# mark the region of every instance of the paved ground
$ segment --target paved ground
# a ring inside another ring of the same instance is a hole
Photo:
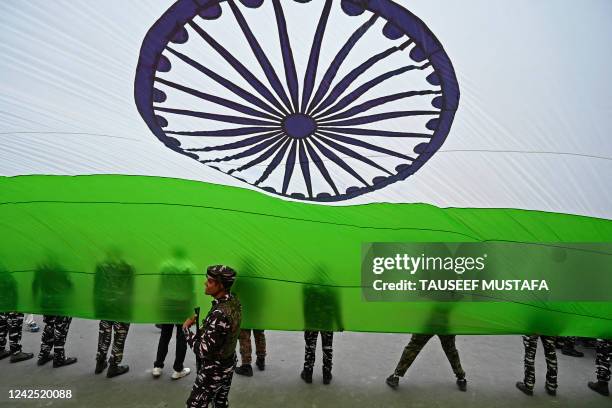
[[[436,339],[427,345],[396,391],[386,386],[384,380],[393,369],[409,336],[403,335],[356,333],[337,334],[334,343],[334,379],[330,386],[321,383],[319,348],[313,384],[304,384],[299,377],[303,355],[303,338],[300,332],[267,332],[269,354],[266,371],[258,372],[251,378],[235,376],[230,395],[231,407],[459,407],[612,407],[612,399],[598,395],[587,388],[585,383],[594,376],[594,351],[587,349],[585,358],[573,358],[560,355],[559,389],[557,398],[549,397],[543,389],[545,368],[542,348],[538,349],[536,395],[528,398],[513,387],[522,374],[522,344],[519,336],[459,336],[457,341],[463,364],[468,376],[468,392],[462,393],[456,388],[450,367]],[[97,321],[74,319],[67,344],[68,354],[79,358],[78,364],[53,370],[51,366],[37,367],[34,360],[12,365],[6,360],[0,361],[0,407],[118,407],[143,408],[182,407],[194,380],[193,373],[178,381],[170,381],[171,368],[167,368],[160,379],[154,380],[150,373],[155,354],[159,330],[152,325],[133,325],[128,338],[124,361],[130,365],[130,373],[110,380],[93,374],[97,335]],[[71,389],[74,397],[70,400],[12,400],[8,398],[10,389]],[[37,350],[41,335],[25,332],[23,343],[26,351]],[[194,356],[189,350],[186,366],[195,367]],[[165,366],[172,366],[174,341]]]

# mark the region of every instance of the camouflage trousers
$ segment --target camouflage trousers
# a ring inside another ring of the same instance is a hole
[[[323,371],[327,371],[331,372],[332,367],[333,345],[333,332],[329,331],[304,331],[305,347],[305,353],[304,370],[312,371],[314,366],[315,360],[316,346],[319,332],[321,334],[321,338],[323,357]]]
[[[72,318],[65,316],[43,315],[43,321],[45,324],[41,338],[41,346],[39,355],[39,359],[50,354],[52,348],[54,352],[54,357],[57,362],[65,359],[64,347],[68,333],[69,328]]]
[[[410,341],[404,350],[395,370],[395,374],[399,376],[403,376],[414,361],[422,349],[433,336],[429,334],[413,334]],[[437,335],[440,341],[444,352],[449,360],[452,369],[456,377],[459,379],[465,378],[465,373],[461,365],[458,351],[455,344],[455,335]]]
[[[612,340],[608,340],[598,339],[597,343],[596,358],[596,369],[597,377],[598,381],[609,382],[611,377],[610,365],[612,353]]]
[[[555,389],[557,388],[557,359],[555,345],[555,337],[547,336],[529,335],[531,336],[523,336],[523,342],[525,350],[524,365],[525,375],[524,382],[528,389],[533,389],[535,382],[535,359],[537,347],[537,341],[540,337],[544,350],[547,368],[546,381],[546,385],[548,388]]]
[[[124,347],[130,324],[126,323],[103,320],[101,320],[99,324],[99,329],[98,346],[96,360],[105,360],[111,343],[112,332],[114,331],[114,338],[111,351],[111,354],[108,361],[111,365],[118,364],[122,361]]]
[[[256,356],[259,358],[265,358],[266,354],[266,342],[265,335],[263,330],[247,329],[242,329],[240,333],[239,342],[240,347],[239,347],[242,363],[243,364],[251,364],[252,360],[252,356],[251,333],[252,331],[255,342]]]
[[[186,403],[187,408],[206,408],[210,406],[217,408],[223,408],[228,407],[228,398],[234,371],[236,364],[234,359],[234,364],[226,366],[222,366],[216,362],[211,362],[203,361],[199,370],[193,387],[190,395]]]
[[[24,314],[13,312],[7,312],[5,313],[0,313],[0,350],[4,350],[7,342],[7,333],[9,341],[11,353],[17,353],[21,351],[21,343]]]

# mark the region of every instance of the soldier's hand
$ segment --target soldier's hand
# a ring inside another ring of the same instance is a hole
[[[195,322],[195,318],[193,316],[189,318],[184,322],[183,327],[184,330],[188,330]]]

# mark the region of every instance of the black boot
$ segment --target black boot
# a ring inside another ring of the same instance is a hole
[[[11,363],[15,363],[31,359],[35,355],[32,353],[26,353],[22,351],[20,351],[11,355],[10,360]]]
[[[252,367],[250,364],[242,364],[241,366],[236,368],[235,371],[236,374],[248,377],[252,377],[253,376],[253,372]]]
[[[608,386],[608,383],[604,381],[598,381],[596,382],[588,382],[588,387],[594,391],[600,394],[605,396],[609,396],[610,394]]]
[[[55,358],[53,364],[53,368],[57,368],[73,364],[77,362],[77,358],[75,357],[70,357],[66,358],[60,359]]]
[[[327,385],[330,384],[330,383],[332,379],[332,375],[331,370],[328,370],[324,369],[323,372],[323,384]]]
[[[103,372],[106,368],[108,365],[106,359],[97,359],[96,361],[95,374],[99,374]]]
[[[300,375],[300,376],[305,382],[309,384],[312,383],[312,370],[303,369],[303,370]]]
[[[517,388],[527,395],[532,396],[533,396],[533,389],[528,388],[526,384],[523,382],[517,382],[516,385]]]
[[[265,369],[265,358],[263,357],[257,357],[256,361],[256,365],[260,371],[264,371]]]
[[[562,349],[562,354],[569,356],[576,357],[583,357],[584,355],[585,354],[581,352],[570,346],[566,347],[564,346]]]
[[[48,362],[53,360],[54,359],[54,355],[52,354],[42,354],[44,355],[39,355],[37,363],[38,366],[42,366],[46,364]]]
[[[549,385],[545,385],[545,389],[548,395],[552,396],[556,396],[556,389],[548,386]]]
[[[464,378],[458,378],[456,381],[456,383],[459,389],[464,392],[467,390],[467,380]]]
[[[128,365],[120,365],[112,364],[108,367],[107,374],[107,378],[112,378],[126,373],[130,370]]]
[[[392,388],[395,389],[397,389],[399,385],[399,378],[397,375],[393,374],[386,379],[386,384]]]
[[[10,356],[11,354],[11,352],[5,349],[4,349],[0,351],[0,360],[1,360]]]

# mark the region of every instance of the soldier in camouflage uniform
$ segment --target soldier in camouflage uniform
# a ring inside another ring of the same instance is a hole
[[[10,356],[10,362],[15,363],[33,358],[33,353],[26,353],[22,351],[21,343],[23,320],[24,316],[22,313],[12,312],[8,312],[6,313],[0,313],[0,360]],[[10,347],[9,351],[5,349],[7,337],[7,333],[9,338]]]
[[[540,337],[544,349],[547,368],[546,381],[545,387],[546,391],[549,395],[556,395],[557,383],[557,359],[555,345],[555,337],[534,335],[526,335],[522,337],[525,350],[524,364],[525,370],[524,382],[516,382],[516,387],[527,395],[533,395],[533,390],[535,382],[535,359],[537,347],[537,341]]]
[[[397,388],[399,384],[399,376],[403,377],[408,369],[412,364],[422,349],[434,335],[430,334],[413,334],[409,343],[404,350],[393,374],[386,379],[386,383],[393,388]],[[457,385],[461,391],[466,391],[467,387],[467,382],[465,378],[465,373],[461,365],[458,351],[455,343],[456,335],[437,335],[440,341],[444,352],[449,360],[452,369],[457,379]]]
[[[59,315],[65,308],[65,302],[72,292],[73,286],[66,271],[54,261],[50,260],[49,262],[42,264],[37,267],[32,285],[34,299],[39,301],[40,307],[48,313],[43,316],[44,327],[41,338],[41,346],[37,363],[40,367],[53,359],[53,368],[60,367],[76,363],[77,359],[73,357],[66,357],[64,347],[72,317]],[[54,354],[50,354],[53,349]]]
[[[133,267],[121,259],[117,250],[110,252],[107,259],[96,266],[94,282],[94,306],[97,317],[120,316],[127,320],[131,319],[131,303],[134,271]],[[111,378],[129,372],[129,366],[120,364],[123,357],[123,351],[130,324],[116,321],[100,320],[99,327],[98,345],[96,360],[95,374],[100,374],[110,364],[106,377]],[[106,358],[111,341],[114,330],[114,339],[110,357],[107,364]]]
[[[323,360],[323,383],[327,386],[332,379],[333,330],[343,331],[343,323],[337,293],[330,287],[314,283],[303,286],[303,307],[305,327],[304,335],[305,347],[304,365],[300,377],[307,383],[312,383],[312,375],[314,367],[317,340],[320,332],[321,337]],[[315,275],[320,278],[326,276],[326,271],[322,268],[317,268]]]
[[[253,375],[253,372],[251,364],[252,360],[252,355],[251,332],[252,332],[255,341],[256,357],[256,365],[261,372],[265,369],[266,343],[264,330],[250,329],[242,329],[240,333],[239,342],[239,348],[241,357],[242,365],[235,369],[236,374],[247,376],[249,377]]]
[[[27,360],[33,357],[33,353],[23,353],[21,346],[22,329],[24,314],[13,312],[0,313],[0,360],[11,356],[10,361],[14,363],[17,362]],[[18,294],[17,283],[13,276],[7,270],[0,266],[0,310],[14,310],[17,306]],[[5,349],[7,338],[8,335],[10,346],[9,350]]]
[[[241,306],[236,296],[230,293],[230,289],[235,279],[236,274],[233,269],[222,265],[215,265],[207,269],[206,293],[214,298],[211,309],[202,323],[202,328],[194,335],[189,329],[196,320],[195,316],[186,320],[183,326],[189,346],[193,349],[198,361],[198,371],[196,380],[190,396],[187,401],[187,408],[201,408],[208,407],[211,403],[217,408],[227,407],[230,388],[236,361],[236,355],[235,350],[240,331],[241,315]]]
[[[72,364],[77,362],[77,357],[66,357],[64,348],[69,328],[72,318],[67,316],[43,315],[43,321],[45,325],[42,333],[40,350],[37,363],[40,367],[53,359],[53,367],[56,368]],[[50,354],[53,349],[54,354]]]
[[[107,367],[106,358],[111,342],[112,332],[114,332],[114,340],[112,346],[111,354],[108,361],[109,367],[107,371],[107,378],[111,378],[125,373],[129,371],[129,365],[119,365],[123,357],[123,351],[130,324],[126,323],[104,320],[100,320],[99,327],[98,350],[97,349],[95,374],[99,374]]]
[[[608,384],[611,378],[610,363],[612,355],[612,339],[597,339],[596,362],[596,368],[597,382],[588,382],[588,387],[593,390],[605,396],[609,396],[610,394]]]
[[[409,343],[404,349],[400,359],[393,374],[386,379],[386,383],[395,390],[399,385],[399,376],[403,377],[422,349],[435,334],[413,334]],[[456,384],[461,391],[467,391],[467,385],[466,374],[462,367],[458,351],[456,347],[456,335],[437,335],[439,339],[444,352],[456,377]],[[444,330],[449,325],[448,321],[452,305],[444,302],[435,303],[424,327],[436,327]]]

